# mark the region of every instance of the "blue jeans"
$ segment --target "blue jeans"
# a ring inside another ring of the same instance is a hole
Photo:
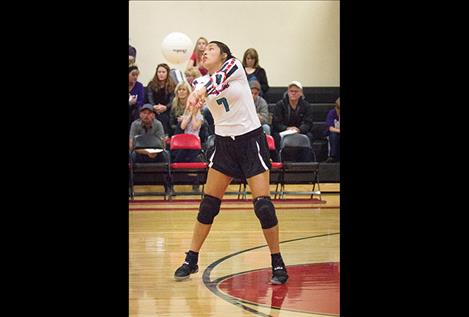
[[[340,157],[340,133],[330,132],[328,139],[329,141],[329,156],[334,158],[339,159]]]

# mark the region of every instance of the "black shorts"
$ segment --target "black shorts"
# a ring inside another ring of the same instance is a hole
[[[209,167],[210,167],[228,176],[236,178],[249,178],[264,172],[271,168],[270,155],[265,135],[261,127],[242,135],[234,137],[225,137],[216,135],[215,140],[215,148],[212,154],[209,158]]]

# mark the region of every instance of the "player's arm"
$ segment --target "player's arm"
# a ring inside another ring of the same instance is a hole
[[[242,76],[246,76],[244,69],[241,63],[235,58],[231,58],[224,63],[219,71],[211,75],[208,82],[206,84],[205,82],[206,94],[209,97],[217,97],[234,81],[241,79]]]
[[[187,105],[192,105],[199,108],[203,105],[203,100],[207,97],[217,97],[228,87],[230,83],[241,78],[241,76],[245,76],[244,69],[239,61],[235,58],[231,58],[224,63],[219,71],[206,78],[205,81],[197,81],[193,92],[189,96]]]

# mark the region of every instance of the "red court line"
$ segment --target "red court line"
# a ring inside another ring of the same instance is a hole
[[[166,204],[170,203],[181,204],[187,204],[200,203],[200,199],[191,199],[193,200],[187,199],[189,200],[170,200],[172,201],[166,200],[137,200],[129,201],[129,204]],[[291,203],[306,204],[323,204],[327,201],[316,199],[290,199],[284,200],[272,199],[272,202],[276,204],[287,204]],[[228,203],[228,204],[239,203],[250,203],[253,201],[250,199],[246,200],[230,199],[223,199],[222,202],[223,204]]]

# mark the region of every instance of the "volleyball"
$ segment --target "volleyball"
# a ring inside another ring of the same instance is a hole
[[[172,32],[165,37],[162,42],[161,46],[163,55],[167,61],[172,64],[180,64],[188,61],[192,53],[193,45],[192,41],[186,34],[178,32]]]

